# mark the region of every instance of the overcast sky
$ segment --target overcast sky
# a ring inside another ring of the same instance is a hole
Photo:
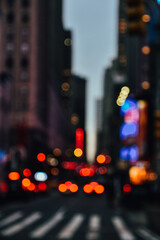
[[[73,45],[72,66],[73,73],[81,76],[87,78],[87,93],[86,130],[88,135],[87,142],[88,147],[87,151],[89,160],[93,160],[93,157],[95,153],[95,118],[96,120],[95,103],[96,99],[102,98],[103,92],[103,82],[104,70],[110,65],[112,60],[117,56],[117,30],[118,4],[119,0],[64,0],[63,17],[63,23],[65,28],[71,30],[72,32]]]

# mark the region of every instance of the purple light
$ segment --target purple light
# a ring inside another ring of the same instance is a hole
[[[130,136],[132,137],[137,135],[138,133],[138,124],[136,123],[123,123],[120,129],[120,138],[123,139],[124,139]]]

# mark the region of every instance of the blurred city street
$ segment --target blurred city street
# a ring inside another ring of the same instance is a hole
[[[0,240],[59,240],[160,240],[160,60],[160,0],[86,0],[0,0]]]
[[[160,219],[160,208],[154,209],[145,201],[130,202],[130,206],[119,205],[118,202],[109,201],[106,194],[98,195],[86,195],[81,191],[74,195],[62,195],[57,190],[53,190],[50,194],[29,199],[15,201],[1,206],[0,211],[0,239],[5,240],[10,239],[15,240],[44,239],[48,240],[55,239],[86,239],[103,240],[107,239],[112,240],[138,240],[142,239],[147,240],[160,240],[160,234],[158,226]],[[156,215],[150,219],[149,211],[156,211]]]

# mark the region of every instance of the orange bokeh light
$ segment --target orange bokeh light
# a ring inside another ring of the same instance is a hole
[[[30,191],[34,191],[35,189],[35,184],[33,183],[31,183],[28,187],[27,189]]]
[[[71,184],[69,188],[71,192],[77,192],[78,190],[78,186],[75,184]]]
[[[104,191],[104,186],[100,185],[96,185],[98,186],[95,186],[94,191],[98,194],[102,194]]]
[[[142,52],[144,55],[148,55],[150,52],[151,51],[149,46],[143,46],[142,48]]]
[[[46,157],[44,153],[39,153],[37,156],[37,160],[41,162],[45,161]]]
[[[143,182],[147,180],[147,173],[146,169],[142,167],[142,168],[135,166],[134,166],[130,168],[129,171],[129,177],[131,182],[136,185],[142,184]]]
[[[31,174],[31,173],[30,169],[25,169],[23,170],[23,174],[25,177],[29,177]]]
[[[86,184],[83,188],[84,192],[87,193],[91,193],[93,191],[93,187],[89,184]]]
[[[20,174],[17,172],[10,172],[8,176],[9,179],[12,180],[18,180],[20,178]]]
[[[25,187],[29,187],[31,183],[31,182],[28,178],[24,178],[22,181],[22,186]]]
[[[58,187],[59,191],[62,192],[66,192],[67,190],[67,186],[64,184],[60,184]]]
[[[96,159],[99,164],[101,164],[105,163],[106,159],[106,158],[103,154],[99,154],[101,155],[98,155]]]

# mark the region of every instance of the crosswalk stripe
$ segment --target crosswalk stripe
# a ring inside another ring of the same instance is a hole
[[[160,240],[160,236],[159,236],[156,234],[145,228],[139,228],[137,231],[137,232],[140,236],[146,240]]]
[[[93,215],[90,217],[89,224],[89,230],[92,231],[98,231],[100,227],[100,217],[97,215]]]
[[[88,233],[87,231],[86,238],[90,240],[99,239],[99,235],[100,223],[100,219],[99,215],[92,215],[89,220]]]
[[[61,208],[55,215],[54,213],[54,216],[46,222],[40,226],[35,230],[32,233],[31,231],[30,237],[33,238],[38,238],[42,237],[47,233],[48,233],[50,229],[54,227],[62,220],[64,216],[65,210]]]
[[[16,212],[7,217],[0,221],[0,227],[2,227],[3,225],[3,227],[17,220],[22,217],[22,212],[18,211],[19,212]]]
[[[123,240],[135,240],[135,237],[134,236],[129,230],[125,224],[122,218],[118,216],[116,216],[111,219],[111,220],[120,237]]]
[[[30,225],[34,222],[41,218],[41,214],[40,212],[36,212],[32,214],[28,217],[19,223],[12,225],[14,226],[9,227],[1,232],[2,235],[6,236],[10,236],[17,233],[26,227]]]
[[[70,239],[74,234],[79,227],[82,223],[84,219],[84,216],[81,214],[76,214],[67,225],[67,227],[66,225],[58,235],[58,238],[61,239]]]

